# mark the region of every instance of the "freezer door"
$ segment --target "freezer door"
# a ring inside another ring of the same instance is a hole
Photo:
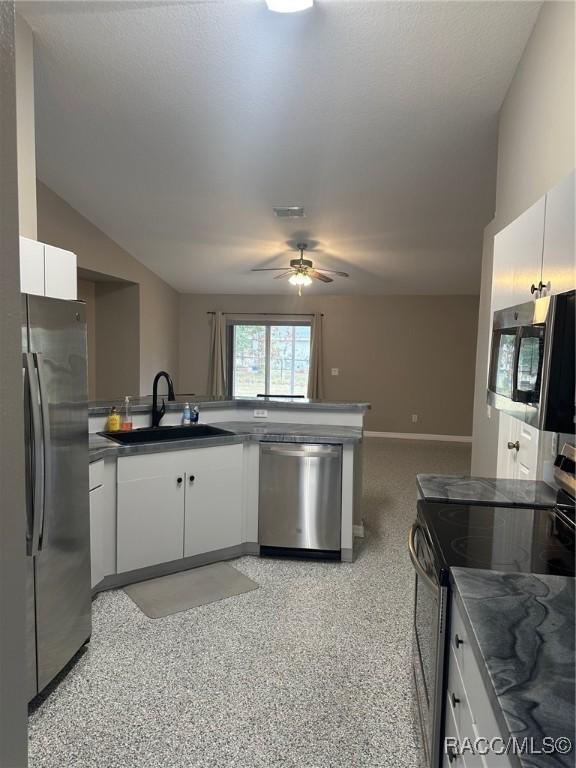
[[[39,550],[35,556],[36,638],[37,651],[38,691],[42,690],[67,663],[91,635],[90,552],[88,456],[88,436],[85,311],[83,303],[28,296],[28,347],[35,359],[41,404],[42,430],[44,445],[44,503],[39,535]]]

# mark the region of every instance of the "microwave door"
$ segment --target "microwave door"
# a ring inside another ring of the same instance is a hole
[[[524,403],[533,406],[539,404],[542,379],[546,329],[544,324],[519,328],[514,364],[512,399],[516,402]]]

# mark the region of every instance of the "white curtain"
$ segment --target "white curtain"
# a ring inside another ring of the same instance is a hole
[[[212,325],[210,347],[210,357],[208,381],[208,394],[214,396],[225,396],[227,393],[227,372],[226,329],[226,320],[222,312],[215,312],[212,318]]]
[[[318,313],[314,315],[311,328],[311,340],[310,361],[308,385],[308,398],[313,399],[322,399],[324,395],[323,366],[323,344],[322,321],[322,315]]]

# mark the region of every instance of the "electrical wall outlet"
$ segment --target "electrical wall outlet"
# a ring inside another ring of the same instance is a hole
[[[264,409],[255,409],[253,413],[255,419],[256,418],[267,418],[268,416],[268,410]]]
[[[418,421],[418,414],[412,414],[411,419],[412,423],[417,423]]]
[[[331,375],[334,376],[338,376],[339,374],[339,368],[332,368],[331,371]]]

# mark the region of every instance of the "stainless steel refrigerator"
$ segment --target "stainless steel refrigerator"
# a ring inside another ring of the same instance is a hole
[[[89,638],[91,631],[90,544],[88,455],[87,369],[85,309],[82,302],[60,300],[23,294],[23,374],[26,438],[27,494],[28,660],[28,687],[30,700],[42,690],[66,665]]]

